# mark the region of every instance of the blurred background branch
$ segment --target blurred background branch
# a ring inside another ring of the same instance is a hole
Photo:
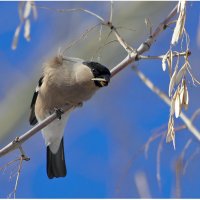
[[[67,158],[71,175],[64,181],[66,187],[64,191],[61,183],[53,183],[53,187],[46,179],[44,171],[45,166],[44,159],[45,155],[41,154],[44,148],[40,133],[22,146],[27,153],[36,156],[31,156],[31,167],[24,167],[20,178],[23,183],[23,189],[18,188],[18,195],[22,197],[29,196],[23,192],[28,190],[31,197],[53,197],[58,194],[62,197],[70,196],[77,197],[77,193],[73,193],[78,187],[81,197],[137,197],[138,188],[133,181],[132,173],[136,174],[133,162],[129,162],[133,152],[137,151],[138,147],[148,139],[150,130],[166,121],[170,109],[152,97],[150,93],[141,86],[139,81],[132,77],[131,69],[126,69],[113,79],[109,87],[99,93],[81,109],[73,114],[67,128]],[[10,78],[1,78],[0,99],[0,126],[1,130],[0,137],[3,146],[22,132],[30,128],[27,124],[27,119],[31,97],[41,71],[41,64],[49,57],[56,54],[58,48],[62,46],[67,56],[80,57],[86,60],[94,59],[111,68],[119,63],[126,57],[127,53],[116,41],[115,36],[104,26],[98,25],[98,20],[85,13],[80,12],[60,14],[39,8],[44,6],[44,2],[37,2],[38,21],[31,20],[34,16],[30,15],[31,29],[31,39],[28,44],[21,38],[25,37],[20,34],[17,49],[13,54],[9,49],[13,32],[18,23],[17,19],[11,18],[13,22],[3,23],[0,38],[9,42],[1,42],[0,52],[2,56],[1,65],[6,67],[0,69],[0,73]],[[45,6],[52,8],[83,8],[87,10],[91,10],[99,16],[104,16],[115,25],[119,33],[124,39],[125,43],[134,48],[140,45],[149,35],[146,30],[144,19],[149,18],[151,34],[155,25],[159,23],[175,5],[175,2],[115,2],[111,4],[107,2],[45,2]],[[174,153],[166,147],[162,149],[162,154],[165,154],[165,160],[160,156],[162,183],[164,193],[158,193],[163,197],[168,197],[171,184],[165,182],[169,179],[168,173],[163,175],[163,169],[169,171],[170,160],[184,148],[186,138],[184,134],[177,138],[179,147]],[[166,91],[166,87],[169,83],[168,77],[152,62],[138,61],[138,65],[142,62],[141,71],[154,81],[162,90]],[[145,167],[145,179],[151,178],[151,196],[157,196],[158,192],[154,179],[156,175],[152,172],[155,168],[152,157],[156,155],[152,146],[147,166],[145,161],[137,161],[140,168]],[[157,39],[157,45],[151,49],[152,55],[164,55],[169,46],[171,27]],[[190,107],[187,111],[188,115],[194,112],[200,103],[194,100],[199,98],[195,87],[189,85],[190,93]],[[191,40],[192,55],[191,64],[194,74],[198,75],[199,69],[195,67],[198,60],[194,49],[195,43]],[[130,165],[127,175],[123,175],[124,180],[119,193],[114,191],[117,177],[124,174],[128,162]],[[8,194],[10,183],[6,185],[6,177],[2,177],[1,185],[3,191],[0,195]],[[32,192],[29,186],[39,176],[42,181],[43,185],[34,186]],[[0,13],[5,17],[7,4],[3,2]],[[82,39],[68,49],[69,41],[74,41],[78,38]],[[194,179],[189,190],[193,191],[192,195],[196,195]],[[17,16],[16,5],[8,8]],[[29,39],[28,22],[26,26],[26,38]],[[189,15],[194,16],[197,7],[193,7],[193,11]],[[41,186],[46,193],[42,194],[36,192],[41,190]],[[84,30],[89,33],[80,38]],[[185,195],[188,190],[182,190],[181,195]],[[199,164],[188,167],[195,169]],[[193,125],[199,127],[196,119]],[[192,19],[196,27],[196,17]],[[101,44],[108,44],[105,49]],[[192,142],[190,149],[196,144]],[[112,106],[105,106],[105,102]],[[91,31],[86,31],[95,26]],[[130,87],[134,84],[133,91]],[[5,157],[2,162],[7,162]],[[25,180],[28,175],[30,180]],[[196,181],[199,175],[195,175]],[[82,118],[87,115],[87,119]],[[188,133],[186,137],[191,137]],[[186,173],[184,178],[188,178]],[[10,36],[7,32],[11,32]],[[79,126],[75,126],[78,122]]]

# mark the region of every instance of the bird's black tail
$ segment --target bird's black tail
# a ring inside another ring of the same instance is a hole
[[[67,172],[65,162],[64,149],[63,138],[62,138],[58,151],[56,154],[53,154],[50,149],[48,145],[47,148],[47,174],[50,179],[55,178],[53,177],[59,178],[57,177],[62,177],[66,176]]]

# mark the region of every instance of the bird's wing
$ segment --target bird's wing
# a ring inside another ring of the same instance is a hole
[[[37,119],[35,115],[35,105],[37,98],[39,90],[42,84],[44,76],[43,78],[43,76],[39,79],[38,84],[38,86],[36,88],[35,92],[34,92],[30,108],[31,108],[30,117],[29,116],[29,121],[31,125],[34,125],[38,122]]]

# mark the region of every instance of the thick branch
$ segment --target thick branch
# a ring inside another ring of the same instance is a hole
[[[17,148],[19,148],[19,146],[27,140],[38,132],[49,124],[57,118],[57,117],[56,113],[54,113],[48,117],[40,123],[36,125],[31,129],[24,134],[20,136],[21,137],[17,138],[18,139],[11,142],[3,148],[0,151],[0,157],[1,157],[13,150]],[[67,106],[63,108],[64,112],[65,112],[72,108],[71,106]]]
[[[134,51],[130,54],[120,63],[111,70],[112,76],[116,75],[118,73],[122,70],[128,65],[133,62],[138,60],[140,55],[149,50],[151,46],[156,40],[160,33],[166,29],[167,27],[167,25],[171,20],[177,13],[177,6],[176,6],[167,17],[164,21],[159,24],[159,26],[158,26],[150,37],[138,47],[136,51]]]
[[[126,67],[131,63],[138,60],[138,56],[149,50],[151,46],[155,41],[158,36],[162,31],[166,29],[167,25],[174,16],[176,15],[177,11],[177,5],[171,12],[168,16],[156,29],[152,35],[146,41],[142,43],[136,51],[134,51],[128,55],[125,59],[112,69],[111,72],[112,77],[118,73]],[[15,141],[10,143],[6,146],[0,150],[0,157],[17,148],[19,148],[19,146],[27,140],[46,126],[54,120],[56,119],[56,114],[54,113],[40,123],[35,126],[27,132],[18,138],[16,143]],[[72,108],[70,107],[66,107],[62,109],[64,110],[64,112]],[[103,19],[99,18],[101,22],[103,21],[101,20]]]

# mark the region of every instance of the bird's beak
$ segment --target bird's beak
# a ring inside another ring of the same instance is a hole
[[[104,75],[104,76],[96,78],[92,78],[91,80],[96,81],[98,81],[102,87],[107,86],[110,81],[110,76],[106,75]]]

